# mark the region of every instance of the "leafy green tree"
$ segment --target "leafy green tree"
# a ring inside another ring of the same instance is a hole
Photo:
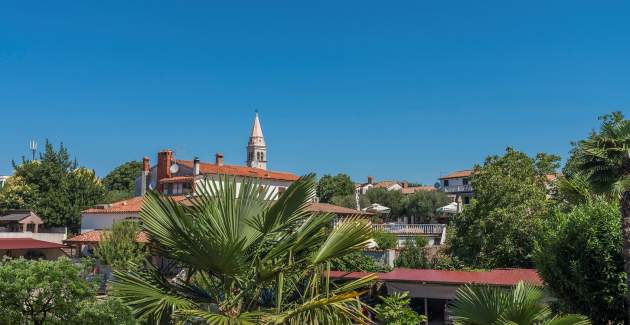
[[[353,209],[357,209],[356,204],[357,206],[355,194],[350,195],[340,196],[333,196],[330,201],[332,204]],[[366,196],[360,195],[359,198],[359,205],[361,209],[365,208],[370,205],[370,203]]]
[[[103,233],[103,237],[99,245],[95,247],[94,252],[95,256],[104,264],[110,266],[114,269],[123,270],[128,270],[141,265],[148,254],[147,248],[144,244],[137,241],[140,230],[138,222],[134,220],[117,221],[113,225],[111,231]]]
[[[546,197],[547,193],[544,184],[544,174],[548,171],[542,171],[537,168],[535,160],[523,153],[508,148],[504,156],[492,156],[487,158],[483,166],[477,166],[470,180],[475,191],[471,204],[460,214],[452,218],[454,236],[450,238],[451,252],[470,266],[487,268],[508,267],[533,267],[531,255],[534,247],[534,239],[532,235],[536,233],[545,217],[549,214],[549,205]]]
[[[69,260],[64,258],[56,261],[30,261],[22,259],[6,259],[0,263],[0,323],[5,324],[63,324],[72,323],[77,312],[80,308],[84,300],[92,299],[94,295],[93,289],[81,276],[82,268],[75,265]]]
[[[574,315],[558,316],[553,314],[550,308],[545,302],[545,296],[541,288],[520,281],[512,290],[506,290],[502,288],[489,286],[475,286],[467,285],[457,290],[457,294],[449,309],[456,323],[464,325],[485,325],[489,324],[506,325],[587,325],[591,323],[587,317],[580,315]]]
[[[329,202],[335,196],[342,196],[353,195],[355,191],[355,186],[354,184],[348,175],[339,173],[335,176],[328,175],[324,175],[319,181],[317,185],[317,195],[319,198],[320,202]]]
[[[598,324],[616,324],[626,322],[626,277],[622,252],[622,240],[620,228],[620,216],[618,205],[600,201],[593,201],[577,206],[570,213],[557,212],[547,223],[538,240],[534,257],[539,273],[555,296],[560,299],[569,312],[577,312],[587,315]]]
[[[390,267],[383,264],[377,262],[371,257],[367,256],[360,252],[354,252],[335,259],[331,261],[331,270],[346,271],[371,272],[387,272],[391,271]]]
[[[0,213],[3,213],[10,209],[25,209],[32,205],[36,197],[36,191],[31,185],[27,184],[23,177],[13,176],[8,179],[2,189],[0,189]]]
[[[575,148],[575,164],[579,170],[585,174],[595,191],[603,193],[610,193],[619,198],[622,221],[620,225],[623,239],[623,254],[625,262],[625,271],[627,275],[627,286],[630,286],[630,153],[630,120],[625,119],[621,112],[616,112],[600,118],[602,122],[599,132],[594,132],[586,139],[578,142]],[[630,314],[630,308],[626,312]],[[630,295],[630,289],[627,294]]]
[[[134,196],[135,192],[135,180],[141,175],[142,163],[137,161],[129,161],[114,168],[103,180],[103,184],[107,191],[108,191],[107,200],[111,202],[116,202],[110,200],[123,200]]]
[[[373,238],[376,243],[377,244],[379,249],[387,250],[388,249],[393,249],[397,247],[398,245],[398,239],[396,235],[392,233],[383,231],[378,231],[373,233]]]
[[[80,211],[102,201],[104,197],[105,190],[93,171],[78,166],[77,162],[71,160],[65,147],[61,144],[58,150],[54,149],[51,143],[46,141],[44,153],[40,155],[40,161],[29,161],[25,160],[19,165],[14,162],[15,176],[20,182],[23,191],[11,191],[15,198],[11,202],[17,202],[25,208],[33,209],[44,221],[47,226],[68,226],[72,228],[78,228],[80,220]],[[5,200],[0,199],[0,204],[6,205]]]
[[[385,189],[381,188],[372,188],[366,192],[366,196],[371,203],[377,203],[390,208],[390,213],[388,217],[390,220],[394,220],[405,215],[406,202],[405,201],[405,195],[403,195],[401,191],[389,191]]]
[[[94,325],[133,325],[137,324],[133,317],[130,309],[122,303],[119,299],[109,297],[103,300],[93,301],[84,301],[74,321],[67,323],[74,325],[83,325],[87,324]]]
[[[449,199],[445,193],[436,191],[420,191],[413,194],[406,196],[404,200],[405,207],[404,210],[404,215],[410,217],[414,217],[415,223],[429,223],[432,218],[436,215],[436,209],[449,203]]]
[[[427,239],[421,236],[417,236],[407,240],[405,245],[395,262],[396,267],[408,268],[421,269],[429,268],[430,266],[425,254],[424,249],[428,243]]]
[[[410,299],[408,296],[408,291],[403,293],[395,293],[388,297],[380,297],[383,303],[376,306],[375,311],[376,311],[377,319],[381,324],[390,325],[416,325],[427,321],[426,316],[422,315],[419,315],[409,307]]]
[[[193,197],[189,207],[154,192],[148,194],[141,212],[142,229],[147,232],[162,256],[180,265],[183,271],[176,281],[170,282],[156,269],[150,268],[142,272],[135,271],[123,272],[114,270],[115,277],[112,293],[131,308],[140,321],[165,322],[174,318],[180,321],[194,320],[199,323],[220,324],[345,324],[369,323],[368,319],[362,314],[363,303],[358,299],[363,293],[360,289],[374,282],[372,276],[334,286],[327,275],[330,263],[335,259],[363,249],[372,237],[370,224],[358,218],[350,218],[330,229],[334,215],[307,212],[307,205],[316,196],[314,175],[308,175],[293,183],[277,201],[269,202],[259,190],[259,183],[246,181],[237,189],[236,183],[231,177],[201,190],[198,196]]]

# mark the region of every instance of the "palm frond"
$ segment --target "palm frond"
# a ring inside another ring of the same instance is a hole
[[[318,264],[329,260],[335,257],[342,256],[366,247],[372,237],[372,227],[368,221],[358,217],[350,217],[338,222],[336,226],[331,232],[326,240],[316,253],[314,253],[311,259],[311,264]]]

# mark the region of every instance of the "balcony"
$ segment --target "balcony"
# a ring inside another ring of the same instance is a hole
[[[438,235],[442,234],[447,225],[443,224],[373,224],[373,230],[387,232],[397,234],[408,234],[431,235]]]
[[[449,193],[460,193],[473,192],[473,189],[471,185],[469,184],[465,184],[467,185],[461,185],[445,186],[443,189],[444,192]]]

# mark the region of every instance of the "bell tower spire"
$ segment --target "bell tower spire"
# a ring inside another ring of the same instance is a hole
[[[247,148],[247,166],[266,170],[267,156],[267,148],[263,134],[259,117],[258,111],[256,110],[251,132],[248,143]]]

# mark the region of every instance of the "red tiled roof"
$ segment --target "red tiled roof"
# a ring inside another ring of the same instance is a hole
[[[380,281],[401,282],[413,282],[434,283],[458,285],[467,284],[480,284],[502,286],[513,286],[522,281],[542,286],[543,282],[535,269],[497,269],[489,271],[453,271],[420,269],[395,268],[393,271],[386,273],[376,273]],[[365,272],[355,272],[331,271],[331,277],[339,279],[357,279],[370,274]]]
[[[402,193],[405,194],[411,194],[422,191],[437,191],[437,189],[435,187],[431,186],[418,186],[416,187],[407,187],[402,189]]]
[[[0,238],[0,250],[8,250],[31,249],[56,249],[65,247],[64,245],[56,243],[38,240],[30,238]]]
[[[195,179],[194,178],[193,176],[177,176],[175,177],[165,178],[160,180],[160,183],[178,183],[191,182]]]
[[[85,243],[97,243],[101,241],[102,235],[104,231],[102,230],[92,230],[75,236],[64,241],[66,243],[74,244]],[[149,241],[148,235],[144,232],[139,232],[136,241],[142,243],[148,243]]]
[[[464,170],[460,171],[456,171],[439,178],[440,179],[447,179],[458,178],[467,177],[471,175],[473,171],[474,170]]]
[[[348,208],[334,205],[326,203],[311,203],[307,208],[308,211],[315,212],[332,213],[340,215],[372,215],[372,213],[369,213]]]
[[[262,169],[235,165],[219,165],[207,163],[200,163],[200,174],[213,174],[230,175],[252,177],[264,179],[268,179],[290,181],[296,181],[300,177],[291,173],[283,172],[270,171]],[[193,161],[189,160],[177,160],[177,164],[184,166],[191,169],[193,168]]]
[[[143,201],[143,197],[138,196],[135,197],[105,205],[101,205],[100,207],[95,207],[84,210],[82,213],[99,214],[126,213],[139,213],[142,207]],[[185,196],[168,196],[172,199],[179,202],[188,198]]]
[[[381,181],[376,183],[372,186],[375,188],[388,188],[391,186],[398,184],[398,182],[394,181]]]

